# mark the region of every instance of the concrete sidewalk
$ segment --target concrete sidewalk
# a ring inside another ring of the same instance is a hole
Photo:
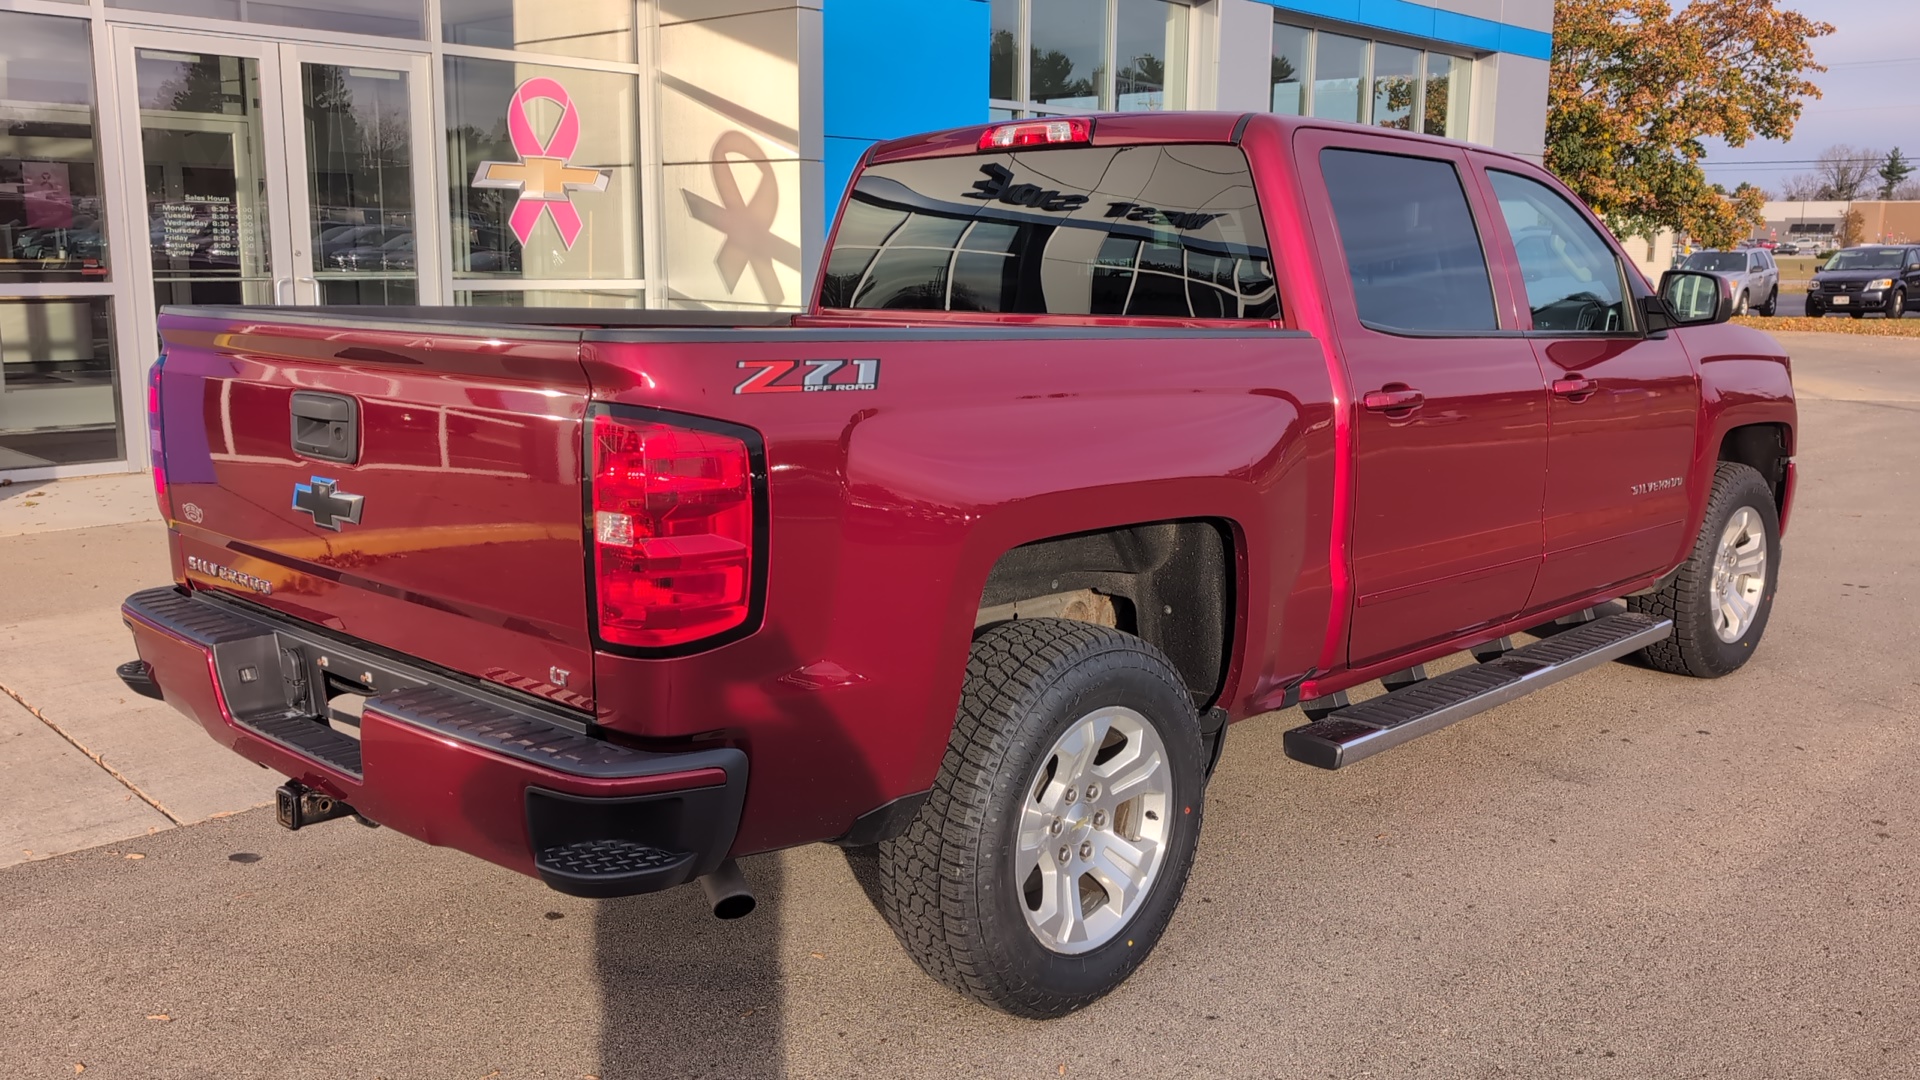
[[[118,599],[136,590],[168,581],[165,531],[156,513],[150,477],[134,474],[0,487],[0,689],[7,697],[0,700],[0,866],[62,854],[229,814],[265,803],[277,778],[234,757],[170,707],[130,694],[114,675],[114,666],[135,654],[118,616]]]

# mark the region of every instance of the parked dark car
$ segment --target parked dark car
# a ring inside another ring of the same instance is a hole
[[[1845,313],[1860,319],[1870,312],[1880,312],[1891,318],[1900,318],[1916,297],[1920,297],[1920,246],[1860,246],[1839,251],[1816,272],[1806,300],[1806,315],[1817,316],[1833,313]]]

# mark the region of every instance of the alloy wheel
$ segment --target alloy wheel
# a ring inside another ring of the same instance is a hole
[[[1141,713],[1117,705],[1096,710],[1072,723],[1043,758],[1030,781],[1018,825],[1014,870],[1021,906],[1030,930],[1046,949],[1065,954],[1086,953],[1117,937],[1141,906],[1159,874],[1171,823],[1172,772],[1161,736]]]
[[[1741,506],[1731,517],[1722,533],[1714,563],[1711,596],[1713,626],[1721,641],[1730,643],[1740,640],[1752,626],[1766,582],[1768,555],[1766,534],[1759,514],[1749,506]]]

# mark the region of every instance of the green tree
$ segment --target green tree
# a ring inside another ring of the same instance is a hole
[[[1814,62],[1811,41],[1832,32],[1832,26],[1777,7],[1774,0],[1693,0],[1677,11],[1669,0],[1557,0],[1544,163],[1621,234],[1646,234],[1668,226],[1715,247],[1734,243],[1762,221],[1762,192],[1746,184],[1727,196],[1712,190],[1699,166],[1710,136],[1739,147],[1754,138],[1789,139],[1805,99],[1821,96],[1808,74],[1826,70]]]
[[[1880,197],[1883,201],[1895,199],[1895,193],[1910,174],[1916,169],[1902,154],[1901,150],[1896,146],[1888,154],[1878,170],[1878,174],[1881,179]]]

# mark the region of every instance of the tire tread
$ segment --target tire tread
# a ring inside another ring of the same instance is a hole
[[[981,846],[991,840],[986,822],[997,785],[1025,780],[1008,777],[1005,763],[1016,747],[1025,720],[1062,670],[1089,662],[1132,666],[1152,671],[1184,698],[1188,693],[1160,652],[1139,638],[1105,626],[1057,619],[1023,619],[995,626],[977,637],[969,654],[964,690],[933,792],[905,833],[878,846],[881,910],[905,949],[931,976],[956,991],[1019,1016],[1045,1018],[1069,1013],[1101,997],[1110,987],[1070,998],[1013,980],[993,958],[992,921],[973,885],[987,860]],[[1191,863],[1188,859],[1173,887],[1181,889]],[[1157,929],[1138,932],[1157,937]]]

